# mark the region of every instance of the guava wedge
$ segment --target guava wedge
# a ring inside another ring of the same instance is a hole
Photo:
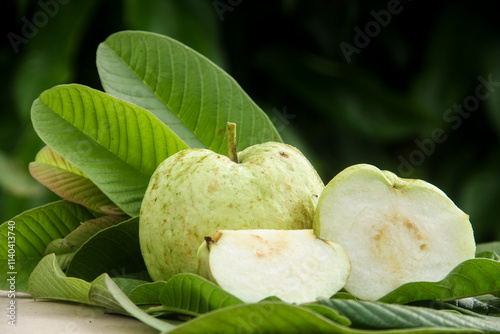
[[[257,230],[221,230],[211,237],[207,237],[198,250],[199,268],[201,275],[217,284],[222,288],[247,303],[257,302],[269,296],[275,296],[286,302],[298,304],[315,301],[318,297],[329,298],[341,289],[347,281],[350,271],[350,262],[344,250],[337,244],[316,237],[311,229],[301,230],[282,230],[261,229]]]
[[[438,281],[444,278],[456,265],[475,256],[475,243],[473,231],[468,215],[458,208],[445,193],[430,183],[420,180],[399,178],[392,172],[380,170],[374,166],[366,164],[359,164],[347,168],[335,176],[326,186],[320,197],[313,223],[314,232],[318,237],[327,239],[339,244],[345,249],[351,261],[352,271],[345,288],[349,292],[362,300],[376,300],[405,283],[417,281]]]

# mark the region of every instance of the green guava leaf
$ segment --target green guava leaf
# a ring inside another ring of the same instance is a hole
[[[129,313],[121,304],[121,302],[114,298],[112,292],[108,288],[107,278],[108,279],[112,280],[119,289],[127,299],[127,302],[129,302],[127,294],[136,287],[146,283],[145,281],[123,278],[110,278],[108,274],[104,273],[99,276],[94,280],[92,282],[88,292],[88,296],[89,302],[105,308],[106,312],[116,314],[129,315]]]
[[[105,307],[108,312],[122,314],[127,314],[132,316],[146,324],[160,331],[166,331],[174,329],[176,326],[164,321],[156,318],[148,314],[133,303],[113,280],[106,274],[102,274],[93,282],[89,292],[89,300],[93,303]]]
[[[103,274],[98,277],[91,283],[81,279],[66,276],[58,265],[56,258],[54,254],[50,254],[43,258],[33,272],[29,280],[29,291],[34,299],[46,299],[75,302],[97,306],[104,307],[107,312],[133,316],[138,319],[160,331],[174,328],[174,326],[164,321],[159,320],[147,314],[130,301],[124,291],[130,291],[136,287],[145,283],[143,281],[126,279],[111,279],[108,274]]]
[[[484,258],[491,259],[496,261],[500,261],[500,242],[488,242],[486,243],[481,243],[476,245],[476,258]]]
[[[169,314],[196,316],[200,314],[209,312],[213,310],[229,306],[243,303],[241,300],[230,294],[214,284],[197,275],[189,273],[184,273],[173,276],[168,282],[162,281],[147,283],[141,285],[132,290],[128,296],[135,303],[139,305],[158,305],[147,310],[150,313],[155,314],[155,316]]]
[[[97,66],[103,87],[109,94],[138,105],[152,112],[191,147],[207,148],[222,154],[227,154],[226,123],[229,121],[238,124],[238,144],[240,150],[252,145],[268,141],[282,141],[269,118],[251,99],[233,78],[205,57],[174,39],[153,33],[136,31],[124,31],[110,35],[97,49]]]
[[[77,250],[89,239],[99,231],[111,226],[115,225],[128,219],[128,216],[108,216],[110,215],[89,220],[83,223],[65,237],[63,238],[53,240],[46,248],[45,254],[55,253],[59,264],[63,270],[65,270]]]
[[[416,328],[452,328],[457,332],[474,332],[471,330],[493,332],[500,332],[500,323],[497,319],[477,316],[475,317],[447,311],[440,311],[423,307],[390,304],[378,302],[371,302],[348,300],[323,299],[318,302],[332,308],[342,315],[348,318],[352,321],[352,327],[362,329],[393,329]]]
[[[42,93],[33,104],[31,112],[33,127],[44,142],[83,173],[105,194],[119,207],[130,216],[138,216],[142,199],[150,178],[158,165],[169,156],[183,149],[188,148],[186,144],[162,122],[148,111],[137,106],[88,87],[74,84],[57,86]]]
[[[99,217],[101,215],[80,205],[62,200],[26,211],[16,216],[9,221],[0,225],[0,270],[3,274],[12,275],[7,273],[13,272],[16,277],[16,291],[23,292],[28,292],[28,280],[29,276],[38,263],[45,255],[46,247],[55,239],[63,238],[78,227],[82,222]],[[8,282],[5,280],[0,280],[0,289],[4,290],[8,290]]]
[[[150,281],[149,276],[141,254],[138,235],[139,221],[138,216],[102,230],[95,234],[76,251],[66,271],[66,275],[80,278],[88,281],[92,281],[103,273],[107,273],[112,277],[123,277],[139,279]]]
[[[128,296],[135,304],[140,305],[149,305],[156,304],[161,305],[160,298],[160,293],[167,283],[168,282],[162,281],[157,281],[155,282],[151,282],[145,283],[133,289]]]
[[[139,286],[140,286],[144,284],[150,283],[150,282],[142,280],[119,277],[115,277],[117,278],[112,278],[113,280],[126,295],[128,296],[130,293],[132,291]]]
[[[336,311],[330,307],[317,303],[308,303],[310,304],[305,304],[301,305],[301,307],[309,309],[335,322],[347,327],[351,326],[352,322],[346,317],[341,315]]]
[[[61,269],[57,262],[55,254],[49,254],[40,261],[30,276],[28,282],[30,295],[35,299],[50,299],[77,302],[88,304],[92,304],[89,300],[88,296],[91,285],[90,283],[84,280],[72,277],[67,277]]]
[[[263,302],[252,304],[241,304],[219,309],[199,316],[179,326],[168,333],[225,333],[229,334],[236,333],[330,333],[342,333],[344,329],[346,333],[355,333],[348,328],[340,325],[308,309],[279,302]]]
[[[200,276],[188,273],[182,273],[171,278],[162,289],[160,293],[159,300],[162,304],[156,311],[180,313],[190,315],[197,315],[208,312],[213,310],[243,303],[241,300]]]
[[[116,206],[103,192],[76,167],[72,165],[66,160],[49,147],[45,145],[36,156],[35,161],[29,164],[29,171],[34,178],[59,196],[66,200],[80,204],[95,211],[109,214],[120,215],[124,212]]]
[[[491,251],[482,251],[484,252],[476,253],[476,258],[484,258],[493,260],[498,261],[500,261],[500,256],[498,253]]]
[[[337,299],[347,299],[358,300],[358,298],[351,294],[345,291],[339,291],[341,292],[337,292],[332,298]]]
[[[490,242],[477,244],[476,249],[476,254],[478,254],[486,252],[490,252],[498,254],[500,254],[500,242],[496,241],[497,242]]]
[[[191,334],[200,333],[213,334],[224,333],[228,334],[251,333],[281,333],[285,334],[302,333],[333,333],[358,334],[381,333],[377,331],[347,327],[333,321],[310,309],[300,306],[277,302],[259,302],[261,303],[235,305],[213,311],[199,316],[180,325],[176,328],[162,333],[178,333]],[[391,334],[404,333],[418,333],[422,334],[445,333],[483,333],[479,330],[452,328],[418,328],[412,329],[390,330]]]
[[[465,261],[460,264],[456,267],[442,280],[438,282],[415,282],[404,284],[378,300],[383,302],[403,304],[423,300],[452,300],[488,294],[494,294],[500,292],[500,262],[489,259],[476,258]]]

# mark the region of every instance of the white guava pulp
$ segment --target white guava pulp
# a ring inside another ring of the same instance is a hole
[[[352,271],[345,289],[358,298],[366,300],[376,300],[405,283],[417,281],[440,281],[458,264],[475,256],[475,244],[473,232],[468,215],[458,208],[446,194],[436,187],[422,180],[402,179],[390,172],[380,170],[372,165],[360,164],[346,168],[328,183],[320,197],[313,224],[313,229],[318,236],[340,244],[346,251],[351,261]]]
[[[151,179],[143,200],[140,216],[139,233],[142,254],[152,280],[167,280],[176,274],[184,272],[196,273],[198,269],[196,253],[205,236],[212,236],[217,230],[232,229],[310,229],[318,199],[325,186],[311,164],[296,148],[282,143],[269,142],[249,147],[238,154],[238,163],[232,161],[227,157],[205,149],[186,149],[173,155],[160,164]]]
[[[313,302],[318,298],[329,298],[337,292],[345,285],[350,273],[350,263],[346,253],[342,247],[332,242],[318,238],[310,230],[225,230],[219,231],[211,238],[207,238],[198,251],[200,274],[216,283],[222,288],[247,303],[257,302],[269,296],[275,296],[289,303],[302,303]]]

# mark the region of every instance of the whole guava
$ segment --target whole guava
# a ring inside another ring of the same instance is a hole
[[[237,163],[226,156],[204,149],[191,148],[176,153],[161,163],[151,178],[141,206],[139,232],[141,251],[150,276],[154,280],[167,280],[176,274],[184,272],[198,273],[197,251],[205,236],[212,236],[219,230],[252,229],[311,229],[316,206],[324,185],[313,166],[298,149],[286,144],[274,142],[269,142],[249,147],[237,154]]]

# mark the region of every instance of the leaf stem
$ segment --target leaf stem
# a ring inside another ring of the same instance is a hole
[[[236,124],[235,123],[227,122],[227,136],[228,152],[228,156],[230,160],[236,163],[239,163],[238,159],[237,150]]]

